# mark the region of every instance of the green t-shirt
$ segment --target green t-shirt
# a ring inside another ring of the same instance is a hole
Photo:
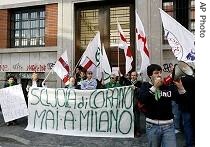
[[[106,84],[105,83],[105,88],[109,88],[120,87],[121,86],[118,82],[114,83],[110,82]]]

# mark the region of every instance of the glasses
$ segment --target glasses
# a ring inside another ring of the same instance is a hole
[[[92,75],[94,73],[86,73]]]

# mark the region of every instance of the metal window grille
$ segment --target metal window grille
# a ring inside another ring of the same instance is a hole
[[[23,9],[15,10],[12,12],[11,19],[11,47],[27,47],[44,46],[45,44],[44,36],[45,28],[45,12],[44,8],[39,8],[37,9]]]
[[[128,7],[113,7],[115,8],[110,8],[110,45],[111,47],[118,46],[119,42],[119,35],[117,27],[117,19],[122,29],[125,36],[127,42],[130,47],[130,8]]]
[[[80,34],[81,39],[80,40],[81,47],[84,51],[85,50],[89,42],[94,38],[96,34],[99,29],[99,22],[98,24],[99,18],[99,11],[98,9],[95,9],[91,10],[85,10],[81,11],[80,16],[81,19],[80,20],[81,25],[80,28],[81,29]]]

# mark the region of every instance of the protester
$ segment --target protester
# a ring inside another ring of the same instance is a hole
[[[15,80],[16,82],[15,77],[10,75],[10,76],[7,77],[7,81],[4,85],[4,88],[16,85],[18,84],[15,82]],[[17,123],[17,121],[15,120],[11,121],[6,123],[7,126],[13,125],[16,125]]]
[[[97,85],[96,89],[104,89],[104,80],[103,79],[101,80],[96,79],[97,83]]]
[[[75,74],[75,79],[77,82],[81,80],[81,72],[84,71],[84,70],[82,66],[77,66],[75,70],[74,76]]]
[[[42,81],[44,81],[38,78],[38,75],[35,71],[34,73],[33,71],[31,80],[29,80],[27,85],[26,90],[28,92],[30,87],[42,87]]]
[[[142,85],[140,89],[139,99],[144,105],[147,111],[144,113],[146,118],[146,133],[148,138],[149,146],[150,147],[176,147],[176,140],[174,124],[173,120],[174,116],[172,112],[172,107],[171,102],[172,100],[183,99],[187,97],[187,95],[182,83],[181,80],[177,81],[174,81],[174,84],[168,85],[163,85],[162,78],[162,69],[160,65],[154,64],[152,64],[147,67],[147,74],[151,81],[142,83]]]
[[[181,132],[182,128],[181,123],[182,123],[181,112],[179,109],[179,105],[175,102],[177,101],[172,100],[172,111],[174,115],[174,119],[175,131],[176,134],[180,132]],[[172,64],[170,67],[171,75],[174,70],[174,66]],[[171,82],[167,83],[170,84],[170,83]]]
[[[80,74],[79,77],[75,80],[77,81],[78,89],[81,89],[81,84],[86,78],[86,73],[83,69],[81,72],[80,70]]]
[[[173,99],[172,104],[172,111],[174,115],[174,119],[175,129],[175,133],[178,133],[182,131],[181,126],[182,128],[181,123],[182,123],[181,112],[179,109],[179,106]]]
[[[121,74],[120,70],[118,73],[119,73],[119,78],[118,76],[119,83],[121,86],[125,86],[130,85],[130,73],[124,74],[126,75]]]
[[[70,77],[69,80],[69,84],[65,86],[65,88],[72,89],[78,89],[75,78],[74,77]]]
[[[193,147],[195,144],[195,78],[192,76],[190,76],[186,75],[186,76],[181,78],[183,84],[185,89],[187,92],[188,93],[188,97],[185,99],[181,99],[181,101],[179,103],[179,107],[180,109],[183,122],[183,126],[185,141],[185,147]]]
[[[130,77],[131,77],[129,85],[134,85],[135,87],[133,100],[133,104],[134,120],[134,135],[135,137],[139,137],[141,136],[140,127],[140,112],[137,105],[137,99],[141,85],[142,85],[142,82],[137,80],[138,78],[138,73],[136,71],[132,71],[134,72],[131,72]]]
[[[87,71],[86,73],[87,79],[82,82],[81,83],[81,89],[84,90],[89,90],[96,89],[97,85],[97,83],[96,79],[93,78],[93,72],[91,71]]]
[[[29,92],[29,88],[32,87],[42,87],[43,86],[42,83],[43,80],[42,80],[38,78],[38,74],[35,72],[33,72],[31,78],[28,82],[27,86],[26,87],[26,92]],[[28,106],[28,93],[27,95],[26,103]]]
[[[107,83],[103,86],[106,88],[110,88],[118,87],[122,86],[118,83],[117,78],[117,76],[115,74],[111,74],[110,77],[110,82]]]

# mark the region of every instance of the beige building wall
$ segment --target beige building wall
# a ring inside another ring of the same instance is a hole
[[[151,63],[155,63],[160,64],[162,63],[162,45],[161,40],[162,42],[161,34],[161,30],[162,30],[161,26],[161,22],[159,10],[162,6],[162,1],[152,0],[136,0],[136,9],[143,24],[147,38],[148,48],[150,52],[151,58]]]
[[[151,56],[151,63],[153,63],[160,64],[163,68],[163,74],[164,76],[169,74],[171,71],[170,67],[178,62],[173,53],[169,45],[168,44],[164,45],[162,43],[162,24],[159,8],[162,8],[162,0],[159,1],[155,0],[137,0],[135,1],[136,5],[135,6],[139,15],[140,18],[144,26],[145,32],[147,36],[148,44],[148,48],[150,52]]]
[[[74,71],[75,62],[74,64],[75,52],[75,38],[74,9],[74,4],[76,3],[92,1],[101,1],[99,0],[47,0],[43,1],[35,0],[27,0],[17,1],[11,0],[0,4],[0,9],[6,9],[32,6],[50,4],[57,3],[58,14],[57,23],[57,43],[54,44],[57,46],[48,47],[16,49],[6,48],[0,48],[0,65],[6,62],[9,63],[13,60],[16,60],[11,58],[16,58],[20,60],[20,57],[25,56],[23,55],[28,54],[31,56],[37,56],[45,58],[45,61],[41,60],[41,58],[35,58],[41,63],[46,62],[46,63],[54,61],[67,49],[69,59],[69,63]],[[145,31],[147,38],[148,46],[151,56],[151,63],[156,63],[162,65],[170,62],[175,63],[176,59],[173,58],[173,55],[167,45],[163,52],[162,39],[162,24],[160,16],[159,10],[162,6],[162,1],[152,0],[135,0],[135,7],[141,19],[144,26]],[[62,82],[58,76],[54,73],[49,75],[49,81],[52,81],[49,87],[63,87]],[[0,72],[0,80],[5,79],[4,72]],[[137,63],[140,59],[137,55],[136,61]],[[13,54],[17,53],[18,51],[17,57],[14,57]],[[45,76],[47,75],[49,71],[45,71]],[[8,62],[4,59],[8,56]]]

